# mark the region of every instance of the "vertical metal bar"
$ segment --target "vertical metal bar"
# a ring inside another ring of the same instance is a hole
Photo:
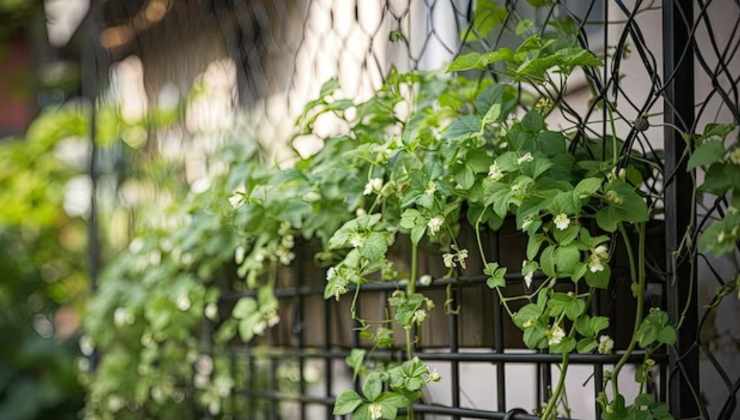
[[[97,129],[98,63],[97,57],[99,33],[98,16],[98,8],[96,0],[91,0],[86,22],[87,42],[83,49],[81,57],[81,88],[83,97],[89,102],[89,139],[90,147],[88,165],[88,173],[90,185],[89,210],[87,228],[87,244],[88,270],[90,278],[90,289],[93,294],[97,291],[100,266],[100,243],[99,239],[97,193],[98,181],[98,167]],[[90,358],[91,369],[96,369],[100,355],[96,349]]]
[[[277,394],[279,391],[278,366],[278,360],[274,357],[269,357],[269,366],[270,390],[273,394]],[[270,414],[269,418],[272,420],[278,420],[280,417],[280,412],[279,399],[275,398],[271,398],[269,406],[270,406]]]
[[[331,319],[332,301],[329,299],[325,299],[323,303],[325,339],[324,342],[324,349],[328,354],[332,348],[331,338],[332,324]],[[333,358],[326,356],[324,369],[325,371],[325,398],[333,398]],[[327,420],[331,420],[335,417],[332,414],[333,409],[331,405],[326,405],[326,416]]]
[[[693,20],[693,0],[671,0],[663,2],[663,80],[675,76],[665,88],[664,99],[664,121],[665,177],[675,176],[665,187],[665,216],[666,264],[669,275],[667,293],[667,303],[669,315],[674,323],[679,320],[685,307],[687,308],[682,326],[678,333],[675,352],[669,351],[669,364],[674,375],[669,384],[669,406],[672,414],[678,418],[696,417],[699,413],[691,392],[691,386],[699,394],[699,365],[698,350],[691,345],[696,341],[698,320],[695,259],[694,255],[676,255],[682,239],[692,223],[694,205],[692,195],[693,187],[691,174],[686,170],[686,160],[681,160],[687,147],[679,131],[672,127],[677,127],[689,132],[694,122],[694,67],[693,41],[690,36]],[[678,368],[679,362],[686,373],[685,377]]]
[[[460,394],[459,371],[459,361],[455,360],[450,361],[451,373],[451,399],[453,408],[460,408]],[[449,351],[451,355],[459,352],[459,324],[458,315],[455,313],[450,313],[448,317],[448,330],[450,342],[450,346]],[[454,308],[459,308],[461,302],[459,288],[455,285],[452,292],[452,302],[449,304]],[[455,415],[451,417],[454,420],[460,420],[459,416]]]
[[[604,22],[602,29],[603,33],[603,64],[602,85],[604,101],[606,101],[608,92],[609,68],[609,2],[604,0],[603,22]],[[595,417],[601,419],[601,408],[598,402],[599,395],[603,390],[603,383],[604,379],[603,370],[603,364],[595,363],[593,372],[594,378],[594,395]],[[592,307],[594,315],[601,315],[601,300],[602,294],[598,289],[594,289]],[[608,115],[607,112],[607,106],[602,106],[602,138],[606,139]],[[619,79],[615,78],[615,83],[619,83]],[[606,150],[606,147],[602,147],[602,151]]]
[[[229,360],[229,368],[234,378],[234,383],[238,390],[240,381],[239,380],[240,376],[239,375],[237,359],[236,354],[234,351],[229,350],[228,354]],[[237,419],[239,411],[238,408],[238,392],[232,392],[230,396],[231,415],[233,419]],[[213,335],[211,335],[209,339],[213,340]]]
[[[294,334],[296,334],[298,339],[299,355],[298,359],[299,379],[299,391],[301,396],[306,396],[305,369],[305,356],[304,358],[305,345],[304,328],[305,330],[304,296],[302,290],[304,283],[304,269],[303,265],[305,261],[305,256],[302,251],[306,248],[301,243],[297,250],[296,266],[297,271],[296,275],[297,305],[297,315],[294,326]],[[306,416],[306,406],[305,401],[299,401],[300,413],[300,419],[305,420]]]
[[[505,350],[504,343],[504,317],[503,306],[498,293],[493,293],[494,301],[493,306],[495,327],[494,325],[494,348],[497,353],[503,354]],[[498,410],[502,412],[506,412],[506,379],[505,370],[506,366],[503,361],[496,362],[497,405]],[[500,261],[500,234],[495,232],[495,249],[496,261]]]
[[[256,418],[257,404],[256,405],[257,399],[254,394],[256,391],[256,378],[257,376],[255,360],[249,349],[247,347],[247,363],[248,377],[247,386],[245,386],[247,407],[246,411],[250,419],[251,418]]]
[[[87,233],[88,239],[88,260],[91,290],[95,291],[97,286],[100,258],[100,247],[98,230],[97,203],[96,197],[98,181],[97,159],[98,153],[96,137],[97,131],[98,62],[97,57],[98,32],[97,1],[91,0],[86,24],[88,45],[83,49],[81,71],[81,87],[83,95],[90,105],[89,124],[89,130],[90,152],[88,166],[88,174],[90,178],[91,186],[89,217]]]
[[[603,392],[603,383],[604,377],[603,370],[604,366],[603,363],[594,363],[593,369],[594,391],[594,398],[595,414],[597,419],[601,419],[601,408],[598,402],[599,395]],[[592,307],[594,317],[601,314],[601,291],[594,289]]]

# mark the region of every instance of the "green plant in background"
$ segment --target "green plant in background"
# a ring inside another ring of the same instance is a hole
[[[4,139],[0,144],[0,271],[0,330],[4,343],[0,348],[0,418],[11,420],[50,419],[75,419],[83,403],[83,389],[77,378],[75,333],[79,322],[79,311],[88,286],[84,263],[85,226],[80,218],[66,213],[63,206],[67,182],[80,171],[74,163],[59,158],[61,138],[84,135],[86,126],[80,110],[71,108],[47,113],[37,119],[29,129],[24,139]]]
[[[89,418],[173,418],[194,415],[184,402],[191,380],[199,402],[212,415],[233,415],[225,401],[245,378],[236,376],[221,350],[236,340],[253,341],[281,320],[275,290],[281,267],[292,264],[297,240],[316,241],[322,248],[315,256],[327,269],[325,299],[352,298],[351,314],[373,348],[353,350],[347,361],[362,384],[361,393],[349,389],[338,395],[333,414],[362,419],[416,418],[412,405],[420,400],[423,388],[441,377],[416,356],[417,330],[436,305],[456,313],[450,287],[445,302],[434,302],[423,293],[431,275],[419,271],[419,249],[441,251],[441,262],[451,283],[473,257],[481,260],[488,284],[522,334],[526,347],[561,355],[560,378],[539,415],[546,420],[571,413],[564,395],[570,356],[575,353],[613,353],[614,340],[605,333],[611,320],[588,312],[594,293],[612,283],[611,265],[617,245],[625,249],[637,316],[628,346],[604,380],[611,393],[598,396],[605,418],[671,419],[664,404],[656,402],[651,393],[653,353],[676,340],[676,327],[661,308],[646,308],[646,226],[660,211],[660,195],[648,187],[662,176],[648,156],[635,151],[616,136],[612,103],[604,102],[612,132],[599,139],[580,129],[551,129],[545,119],[561,105],[568,76],[600,65],[600,60],[576,43],[576,27],[569,20],[552,20],[545,32],[526,19],[516,19],[518,46],[460,55],[451,63],[446,74],[392,71],[375,95],[361,104],[337,97],[338,82],[328,81],[297,121],[296,138],[313,133],[317,118],[329,113],[347,123],[347,131],[324,140],[324,147],[312,156],[297,156],[294,165],[281,169],[269,165],[257,148],[229,146],[219,158],[228,170],[211,178],[209,190],[191,194],[167,214],[170,225],[141,231],[127,251],[111,265],[85,320],[87,333],[102,355],[99,369],[90,376]],[[723,144],[733,127],[711,126],[695,140],[698,147],[688,165],[708,170],[703,188],[720,196],[734,190],[738,163],[736,147]],[[521,279],[507,274],[507,269],[484,252],[482,232],[497,232],[507,222],[528,239]],[[363,284],[394,280],[403,285],[389,297],[385,319],[362,319],[356,307]],[[737,242],[737,219],[735,210],[709,228],[700,241],[705,249],[722,254],[733,250]],[[636,375],[640,393],[632,403],[626,402],[617,378],[636,349],[646,351]],[[481,38],[501,23],[501,11],[490,2],[479,2],[473,26]],[[238,292],[249,294],[232,306],[218,304],[222,281],[232,263]],[[372,357],[374,350],[394,347],[396,331],[403,331],[405,360],[381,363]],[[458,239],[463,228],[474,231],[477,249],[465,249]],[[204,325],[217,326],[213,348],[199,338]],[[466,70],[479,74],[487,70],[498,77],[465,78],[454,73]],[[405,244],[411,249],[403,262],[393,253]],[[514,295],[508,285],[523,282],[523,294]],[[520,86],[532,87],[532,94],[523,96]]]

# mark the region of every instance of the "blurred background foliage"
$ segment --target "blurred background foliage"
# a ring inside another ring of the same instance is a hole
[[[86,129],[85,119],[78,109],[71,108],[43,115],[30,128],[24,138],[5,140],[0,144],[0,203],[0,274],[0,333],[7,345],[0,346],[0,418],[6,420],[39,419],[73,419],[82,406],[83,390],[77,379],[75,356],[77,352],[75,335],[79,324],[80,311],[88,286],[85,264],[85,228],[82,218],[66,213],[64,206],[64,191],[68,182],[80,169],[73,160],[63,158],[60,139],[83,136]]]

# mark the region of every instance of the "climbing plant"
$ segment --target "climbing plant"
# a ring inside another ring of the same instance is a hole
[[[180,418],[189,408],[183,404],[191,379],[199,402],[214,416],[228,409],[223,402],[235,388],[234,373],[220,351],[235,340],[253,341],[281,321],[275,290],[281,267],[293,263],[297,239],[319,243],[316,259],[326,270],[325,299],[351,298],[350,314],[373,347],[353,350],[346,361],[362,384],[359,392],[349,388],[338,395],[332,413],[359,419],[415,419],[414,408],[424,387],[441,377],[416,356],[417,332],[435,306],[457,312],[449,287],[445,300],[438,303],[423,293],[432,277],[419,269],[419,249],[436,249],[452,282],[473,257],[481,261],[490,291],[496,294],[529,348],[561,355],[559,380],[539,414],[544,420],[570,414],[564,398],[570,358],[574,353],[613,353],[615,340],[606,333],[612,319],[588,312],[594,294],[615,281],[611,270],[617,246],[626,251],[631,292],[636,304],[635,324],[626,348],[613,368],[605,372],[604,383],[611,393],[597,396],[606,419],[671,419],[665,404],[657,402],[651,391],[654,352],[676,341],[676,326],[662,309],[644,304],[647,284],[646,225],[662,212],[660,192],[655,189],[663,174],[651,156],[618,136],[616,105],[602,97],[595,100],[608,117],[608,131],[599,136],[581,125],[553,128],[547,120],[561,112],[568,79],[580,72],[592,72],[603,62],[577,42],[578,28],[568,19],[550,19],[545,29],[524,18],[515,25],[520,41],[512,47],[460,54],[443,72],[391,72],[372,98],[361,102],[339,97],[337,80],[327,81],[297,120],[295,139],[313,134],[318,120],[328,115],[345,123],[345,131],[325,139],[321,150],[308,156],[296,154],[294,164],[280,168],[270,165],[258,148],[228,146],[220,156],[227,171],[213,175],[208,190],[194,193],[169,214],[175,222],[165,228],[142,231],[126,253],[111,265],[86,319],[89,339],[101,352],[100,365],[92,377],[88,415],[106,418],[139,418],[143,412],[161,418]],[[723,144],[734,127],[713,125],[697,138],[686,137],[698,147],[689,161],[689,169],[702,167],[708,172],[702,189],[723,196],[735,189],[738,168],[737,147]],[[526,258],[521,263],[521,276],[511,276],[503,263],[486,254],[481,234],[497,231],[506,225],[514,226],[527,241]],[[356,308],[364,284],[394,280],[403,285],[388,297],[385,319],[364,319]],[[736,210],[709,228],[699,241],[709,252],[726,253],[736,249],[738,222]],[[637,348],[644,350],[644,358],[637,369],[638,397],[628,402],[617,378]],[[231,268],[238,280],[236,292],[253,291],[232,306],[218,305],[223,291],[217,279]],[[380,362],[368,356],[373,352],[395,346],[397,331],[403,333],[405,360]],[[478,34],[496,26],[499,13],[489,4],[472,23]],[[214,347],[205,347],[198,332],[204,323],[216,327]],[[475,249],[465,249],[459,233],[468,227],[475,233]],[[389,256],[404,243],[410,248],[404,264]],[[517,295],[508,285],[521,281],[524,292]],[[555,287],[566,283],[570,292]]]

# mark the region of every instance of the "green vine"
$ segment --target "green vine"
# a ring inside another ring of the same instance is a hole
[[[292,265],[297,238],[321,247],[315,259],[327,268],[324,299],[351,299],[350,315],[372,346],[353,349],[346,361],[362,384],[360,393],[350,388],[337,395],[333,415],[350,415],[356,419],[415,419],[414,404],[421,400],[423,388],[441,378],[416,356],[417,332],[436,305],[423,291],[432,281],[430,273],[419,272],[419,252],[442,253],[437,265],[449,280],[443,310],[457,314],[452,289],[456,276],[468,268],[470,258],[480,258],[487,282],[520,332],[527,348],[561,355],[559,381],[540,414],[546,420],[558,418],[561,404],[567,410],[566,381],[571,355],[578,353],[612,354],[616,343],[607,334],[611,319],[588,311],[594,294],[614,284],[611,267],[618,244],[624,245],[637,312],[632,337],[613,371],[605,376],[613,394],[598,396],[606,419],[626,418],[637,413],[649,413],[636,418],[670,419],[665,406],[656,402],[648,388],[655,362],[648,356],[676,340],[676,327],[665,312],[654,307],[645,314],[646,282],[646,226],[658,211],[659,196],[648,187],[660,178],[650,160],[617,138],[613,105],[604,99],[612,132],[608,138],[589,137],[582,129],[553,130],[545,120],[566,93],[564,81],[576,70],[599,66],[601,61],[577,43],[577,32],[569,20],[553,22],[549,31],[536,30],[533,23],[520,18],[516,29],[522,40],[516,47],[459,55],[443,73],[391,72],[375,95],[362,103],[338,97],[338,81],[327,81],[296,122],[296,138],[313,134],[315,121],[324,114],[345,122],[347,131],[324,140],[324,148],[310,156],[297,156],[294,166],[279,169],[265,163],[259,151],[230,146],[223,154],[230,170],[213,178],[213,190],[190,195],[185,220],[177,229],[151,232],[113,266],[90,315],[90,334],[105,354],[95,380],[100,388],[90,411],[117,418],[137,418],[137,408],[152,397],[158,410],[180,397],[174,384],[196,374],[201,401],[214,416],[226,409],[222,403],[236,385],[223,358],[201,363],[203,350],[191,332],[205,320],[217,326],[214,354],[240,338],[244,342],[256,341],[280,321],[275,291],[280,267]],[[709,172],[703,188],[724,194],[736,187],[714,172],[737,174],[739,161],[737,147],[727,154],[708,139],[729,134],[728,127],[708,127],[688,167],[706,166]],[[526,256],[516,268],[486,258],[482,233],[498,233],[504,225],[514,228],[527,239]],[[363,319],[356,307],[366,284],[390,281],[402,285],[389,296],[383,319]],[[710,227],[700,241],[708,250],[734,251],[739,216],[735,210]],[[639,346],[646,354],[637,376],[641,394],[628,406],[620,390],[618,375]],[[239,278],[234,290],[243,295],[228,312],[217,306],[222,290],[210,280],[219,269],[233,261]],[[124,365],[134,364],[144,372],[142,385],[133,390],[102,386]],[[403,340],[406,358],[397,362],[375,359],[374,352],[392,348]],[[460,238],[464,228],[474,230],[478,257],[471,256]],[[475,16],[499,16],[494,2],[475,2],[488,5]],[[494,29],[476,17],[472,26],[479,32]],[[102,321],[120,317],[115,331],[106,330]],[[498,77],[466,78],[460,72],[486,75],[491,69]],[[510,285],[520,281],[519,270],[524,293],[513,295]],[[107,406],[112,395],[125,401],[114,410]],[[638,250],[635,258],[630,230],[638,234]],[[399,245],[409,240],[410,256]],[[165,357],[190,363],[163,363]],[[396,340],[394,326],[405,335]],[[537,94],[521,95],[524,87]]]

